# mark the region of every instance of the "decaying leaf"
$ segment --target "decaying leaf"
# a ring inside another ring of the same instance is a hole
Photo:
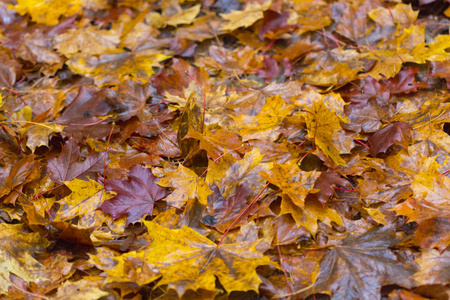
[[[158,282],[158,286],[167,285],[171,289],[175,290],[180,297],[189,290],[197,291],[202,289],[214,292],[216,284],[216,276],[228,294],[233,291],[257,291],[260,280],[255,270],[257,266],[273,264],[270,260],[262,254],[266,247],[263,240],[218,245],[195,231],[188,227],[172,230],[150,222],[144,221],[152,241],[148,246],[138,252],[125,254],[110,258],[117,263],[113,267],[102,264],[95,264],[101,269],[105,270],[108,275],[110,283],[117,280],[123,282],[138,280],[139,285],[162,277]],[[124,268],[131,267],[130,276],[135,276],[140,272],[137,268],[142,269],[143,278],[122,276]],[[100,256],[95,256],[94,261],[105,259]],[[133,261],[139,262],[133,268]],[[235,274],[241,274],[237,280]]]
[[[382,286],[395,282],[397,284],[407,288],[414,286],[415,282],[409,277],[417,271],[417,266],[413,263],[404,263],[399,261],[389,248],[395,244],[397,239],[394,232],[388,227],[376,227],[360,236],[349,236],[343,240],[342,244],[336,246],[325,255],[322,260],[319,273],[315,284],[318,290],[324,290],[332,292],[332,299],[380,299],[379,290]]]
[[[48,280],[45,276],[45,267],[33,257],[42,252],[52,243],[38,235],[38,233],[27,233],[23,231],[23,224],[17,224],[15,225],[2,223],[0,225],[2,240],[0,247],[1,262],[0,267],[0,293],[6,293],[13,285],[10,278],[12,273],[28,283],[32,282],[38,284]]]
[[[205,204],[207,203],[207,196],[212,193],[212,192],[206,183],[204,178],[199,177],[196,173],[189,169],[181,165],[180,164],[176,170],[168,171],[165,175],[157,184],[163,187],[173,187],[175,190],[165,199],[169,204],[176,207],[180,207],[184,205],[188,199],[192,199],[196,197],[199,199],[200,203]]]
[[[211,299],[448,299],[448,269],[450,238],[450,35],[448,30],[450,10],[446,1],[242,0],[121,0],[7,0],[0,3],[0,230],[0,298],[15,299]]]
[[[19,0],[13,8],[19,13],[23,15],[27,13],[31,15],[33,21],[39,23],[50,25],[55,25],[59,23],[59,16],[71,16],[80,12],[82,7],[82,0],[71,0],[67,1],[59,0],[53,0],[49,1],[45,0]],[[49,9],[50,6],[53,9]]]
[[[100,207],[102,211],[109,214],[115,219],[116,219],[123,215],[127,215],[127,224],[138,221],[147,214],[152,215],[153,209],[155,202],[167,196],[169,192],[157,184],[157,177],[154,176],[150,169],[145,169],[138,165],[136,165],[130,169],[127,180],[105,180],[105,186],[106,190],[113,191],[118,194],[113,198],[105,201]]]

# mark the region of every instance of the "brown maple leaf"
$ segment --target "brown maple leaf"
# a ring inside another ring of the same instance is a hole
[[[380,299],[380,288],[385,285],[394,284],[408,288],[415,285],[414,280],[410,278],[418,269],[416,264],[409,262],[400,262],[399,260],[389,248],[395,246],[400,240],[392,229],[387,226],[382,227],[376,227],[359,236],[348,235],[341,244],[336,246],[323,257],[315,286],[316,291],[331,291],[333,295],[332,299],[345,299],[343,300],[364,299],[371,300],[376,299]]]
[[[412,135],[412,128],[409,124],[402,122],[396,122],[388,125],[374,133],[369,139],[370,154],[375,157],[375,156],[381,153],[386,153],[389,147],[395,144],[403,145],[401,146],[406,147],[412,142],[411,133]]]
[[[127,215],[127,224],[138,221],[147,214],[152,215],[153,209],[155,202],[163,198],[169,194],[168,190],[157,185],[156,182],[158,178],[154,176],[150,169],[146,169],[139,165],[135,165],[130,170],[127,180],[105,180],[105,190],[114,191],[118,194],[115,197],[104,202],[99,209],[106,213],[110,214],[115,220],[123,215]]]
[[[87,157],[83,162],[79,162],[80,156],[80,148],[74,139],[70,138],[64,146],[60,155],[54,158],[48,159],[48,171],[51,179],[56,182],[69,181],[75,178],[84,179],[90,174],[100,172],[104,170],[105,158],[103,153],[95,153]]]

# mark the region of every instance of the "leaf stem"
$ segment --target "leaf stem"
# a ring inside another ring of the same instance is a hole
[[[108,153],[110,146],[110,139],[112,135],[115,126],[115,122],[113,122],[112,125],[112,127],[107,140],[106,142],[105,155],[103,164],[104,168],[103,176],[104,178],[104,188],[106,189],[107,180],[106,179],[106,162],[108,154]]]
[[[231,153],[231,151],[234,151],[243,147],[245,146],[243,145],[241,146],[233,149],[232,148],[230,152],[225,152],[215,159],[213,161],[205,170],[199,177],[201,177],[205,175],[207,171],[211,168],[211,166],[215,163],[221,158],[225,155],[229,153]]]
[[[219,247],[222,243],[224,239],[229,232],[237,222],[244,214],[259,198],[262,194],[267,188],[269,186],[270,182],[267,182],[267,184],[265,186],[258,194],[250,203],[235,219],[232,224],[228,227],[218,244],[217,247]]]
[[[51,127],[43,124],[41,123],[34,122],[30,121],[12,120],[8,121],[4,121],[0,122],[1,123],[5,124],[10,123],[26,123],[35,125],[44,127],[45,128],[49,129],[53,131],[55,129]]]
[[[309,139],[306,139],[302,141],[298,146],[299,147],[300,147]]]
[[[314,287],[315,284],[314,283],[304,288],[292,293],[279,295],[275,295],[271,298],[274,299],[278,299],[287,297],[299,294],[308,290]]]
[[[333,186],[334,189],[342,191],[353,192],[357,192],[357,190],[351,189],[346,189],[335,186]]]
[[[268,51],[273,45],[277,40],[275,39],[276,40],[272,40],[266,48],[262,51],[261,55],[265,55],[263,54]]]
[[[284,266],[283,261],[282,255],[281,252],[280,247],[281,246],[277,245],[278,254],[279,254],[280,265],[282,269],[283,270],[287,285],[289,293],[290,292],[292,292],[291,286],[288,277],[287,272]]]
[[[370,150],[370,147],[363,142],[357,139],[354,139],[354,141],[355,141],[363,146],[369,150]]]

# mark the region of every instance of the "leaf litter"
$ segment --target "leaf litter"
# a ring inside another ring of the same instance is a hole
[[[450,152],[448,92],[450,73],[449,3],[441,1],[249,1],[227,0],[205,1],[142,1],[20,0],[0,2],[0,218],[1,222],[0,265],[0,296],[9,299],[70,299],[76,293],[79,298],[98,299],[448,299],[450,248]]]

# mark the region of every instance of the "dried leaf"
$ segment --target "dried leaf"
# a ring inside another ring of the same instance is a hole
[[[170,193],[165,189],[160,187],[157,183],[157,177],[154,176],[150,169],[142,168],[139,164],[130,169],[127,180],[105,180],[105,188],[110,191],[114,191],[118,194],[114,198],[107,200],[100,206],[100,210],[111,215],[115,220],[123,215],[127,215],[127,224],[138,221],[147,214],[151,216],[155,202],[167,196]]]

